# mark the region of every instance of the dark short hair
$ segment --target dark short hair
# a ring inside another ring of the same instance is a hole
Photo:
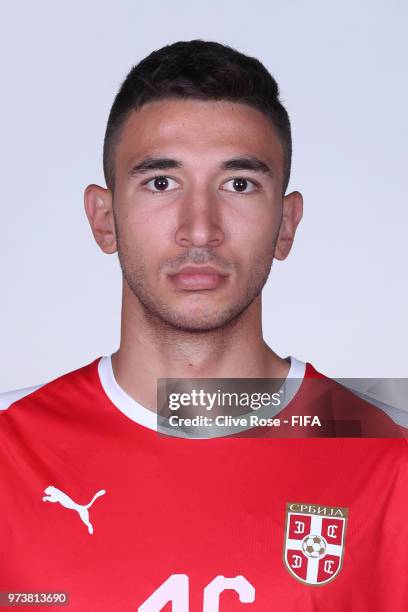
[[[195,99],[207,101],[223,100],[246,104],[264,113],[271,121],[275,128],[283,149],[284,159],[283,194],[289,182],[292,150],[291,131],[288,113],[279,100],[279,89],[276,81],[260,61],[223,44],[198,39],[187,41],[180,41],[163,47],[153,52],[131,69],[114,100],[108,119],[104,141],[103,162],[105,179],[108,188],[114,190],[114,158],[116,146],[120,138],[123,125],[131,112],[137,110],[146,103],[166,98]]]

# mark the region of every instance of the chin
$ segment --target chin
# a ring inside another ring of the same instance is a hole
[[[198,301],[196,296],[188,303],[170,303],[148,294],[134,291],[147,316],[151,319],[156,319],[157,324],[183,332],[198,333],[209,332],[224,329],[237,322],[240,317],[249,306],[256,296],[246,299],[236,300],[232,303],[223,304],[210,303],[200,295]]]
[[[219,330],[225,328],[235,321],[241,314],[245,308],[243,309],[230,309],[223,312],[218,311],[207,313],[204,317],[202,312],[197,313],[187,312],[171,312],[168,310],[160,316],[163,322],[177,330],[194,333],[201,333]]]
[[[175,321],[168,321],[168,324],[174,328],[182,332],[199,333],[203,333],[217,330],[225,327],[226,323],[212,322],[206,322],[183,320],[177,320]]]

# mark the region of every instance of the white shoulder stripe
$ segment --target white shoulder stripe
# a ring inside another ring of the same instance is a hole
[[[17,401],[30,394],[43,386],[42,384],[33,386],[11,391],[0,393],[0,410],[4,410],[8,408]]]
[[[408,428],[408,411],[403,409],[392,406],[381,401],[371,395],[362,393],[358,391],[353,388],[349,387],[349,390],[362,399],[367,402],[375,406],[384,412],[398,425],[403,427]]]
[[[341,384],[346,387],[356,395],[365,401],[377,407],[385,413],[398,425],[408,428],[408,378],[371,378],[367,379],[359,378],[335,379]]]

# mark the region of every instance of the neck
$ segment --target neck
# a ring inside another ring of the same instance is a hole
[[[155,318],[145,311],[139,300],[124,287],[123,296],[121,324],[121,340],[119,348],[112,356],[113,372],[118,383],[126,393],[145,407],[156,410],[157,378],[286,378],[290,366],[288,362],[275,354],[265,342],[262,335],[261,296],[257,297],[243,313],[228,325],[218,329],[205,332],[189,332],[181,331]]]

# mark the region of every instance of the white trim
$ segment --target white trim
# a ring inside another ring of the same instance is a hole
[[[17,401],[28,395],[32,393],[43,386],[45,386],[42,384],[34,386],[19,389],[6,392],[0,394],[0,410],[5,410],[9,408],[13,404]]]
[[[116,380],[113,371],[111,359],[110,355],[101,358],[98,364],[98,370],[100,381],[105,392],[111,401],[122,413],[135,422],[152,430],[157,430],[157,413],[147,408],[140,404],[126,393],[119,385]]]
[[[305,377],[306,363],[299,360],[293,356],[289,357],[291,363],[287,378],[296,378],[301,380]]]
[[[153,431],[157,431],[157,413],[143,406],[126,393],[119,385],[116,380],[114,374],[110,355],[106,355],[101,358],[98,364],[98,371],[101,384],[105,393],[118,410],[120,411],[133,421]],[[285,406],[291,401],[299,389],[305,374],[306,363],[299,360],[290,355],[290,368],[286,379],[296,379],[291,388],[286,394],[285,401]],[[283,406],[279,406],[278,411],[282,410]]]
[[[383,411],[396,424],[405,428],[408,428],[408,411],[404,409],[398,408],[385,403],[376,398],[376,396],[368,393],[364,393],[360,392],[354,388],[347,386],[348,390],[363,400],[372,405]],[[341,382],[338,378],[338,382],[344,386],[346,386]]]

